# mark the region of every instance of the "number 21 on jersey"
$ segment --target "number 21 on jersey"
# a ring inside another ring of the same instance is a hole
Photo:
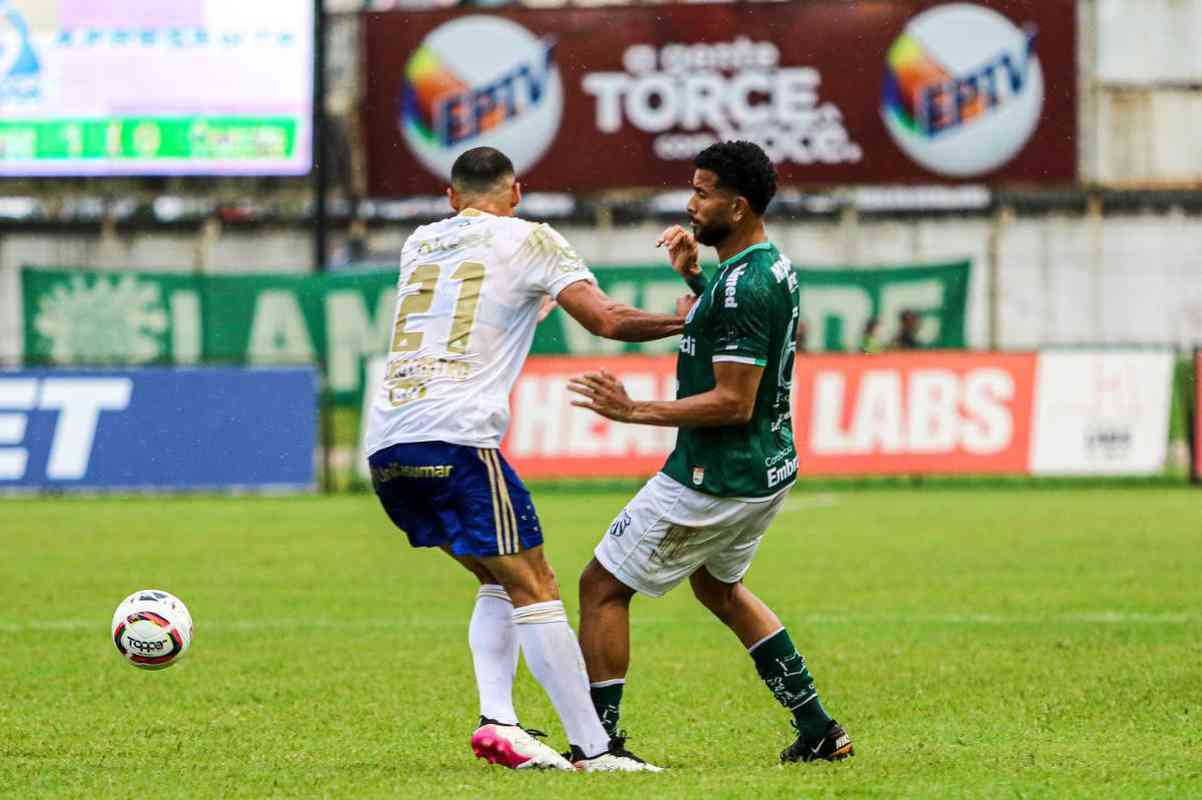
[[[445,343],[445,349],[448,354],[463,355],[468,352],[468,346],[478,311],[481,290],[485,276],[485,265],[481,262],[468,260],[459,263],[450,274],[450,279],[459,283],[450,332]],[[422,264],[413,269],[406,288],[416,287],[416,291],[410,291],[402,299],[394,328],[391,349],[393,353],[413,352],[420,349],[425,335],[423,331],[407,331],[406,326],[410,315],[427,313],[434,301],[441,273],[439,264]]]

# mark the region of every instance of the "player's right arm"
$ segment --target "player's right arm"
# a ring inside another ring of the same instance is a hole
[[[560,291],[556,299],[559,306],[591,333],[605,338],[629,342],[640,342],[660,339],[681,333],[684,323],[684,316],[650,313],[619,303],[606,295],[591,280],[580,280],[572,283]]]
[[[567,313],[592,334],[619,341],[638,342],[660,339],[681,333],[685,317],[679,314],[667,315],[646,312],[614,301],[597,286],[594,276],[568,242],[548,225],[542,224],[530,230],[517,254],[518,260],[525,265],[530,279],[530,289],[550,296]]]

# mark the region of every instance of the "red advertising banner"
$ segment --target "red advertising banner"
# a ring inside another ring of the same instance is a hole
[[[1032,401],[1037,356],[932,352],[870,356],[818,356],[799,359],[794,393],[794,427],[801,474],[820,475],[914,473],[1027,473],[1030,450]],[[530,357],[511,396],[512,420],[503,449],[518,473],[533,478],[564,477],[606,477],[650,475],[659,469],[675,444],[676,429],[613,423],[572,405],[566,382],[575,374],[604,367],[616,375],[635,399],[671,399],[675,397],[675,356],[625,356],[608,358]]]
[[[795,390],[794,430],[801,474],[818,475],[921,473],[1027,473],[1037,355],[933,352],[863,356],[818,356],[800,359]]]
[[[1077,158],[1076,13],[1074,0],[982,0],[956,3],[819,0],[773,4],[696,4],[542,10],[509,8],[487,13],[394,11],[365,15],[365,93],[362,112],[369,163],[369,192],[376,196],[441,193],[455,156],[472,146],[491,145],[509,153],[528,190],[578,192],[630,186],[685,187],[691,175],[691,158],[714,140],[749,139],[760,143],[776,163],[783,184],[809,184],[976,182],[1050,184],[1074,182]]]
[[[570,378],[583,372],[606,368],[624,383],[631,398],[669,400],[676,398],[675,356],[622,356],[605,358],[530,357],[511,395],[512,416],[509,431],[502,446],[507,459],[521,476],[533,478],[646,476],[658,471],[675,445],[676,429],[613,423],[587,410],[570,405],[575,396],[566,389]]]

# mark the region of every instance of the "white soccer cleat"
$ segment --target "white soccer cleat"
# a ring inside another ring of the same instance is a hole
[[[516,724],[510,725],[482,719],[482,724],[471,736],[471,746],[476,757],[484,759],[492,764],[499,764],[510,769],[555,769],[569,771],[574,771],[573,764],[554,750],[541,742],[531,734],[544,735],[537,731],[528,731]]]
[[[648,763],[625,748],[626,736],[616,736],[611,739],[609,750],[591,758],[586,758],[580,748],[572,745],[571,756],[574,768],[583,772],[663,772],[663,768]]]

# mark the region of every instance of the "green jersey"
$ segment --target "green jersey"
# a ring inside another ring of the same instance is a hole
[[[791,424],[791,387],[799,297],[797,277],[790,262],[768,241],[751,246],[720,265],[709,286],[693,306],[684,327],[677,364],[678,400],[714,389],[714,364],[726,361],[753,364],[764,367],[751,419],[747,424],[718,427],[679,428],[676,445],[663,470],[669,477],[702,493],[722,497],[761,497],[775,494],[793,481],[798,465]]]

